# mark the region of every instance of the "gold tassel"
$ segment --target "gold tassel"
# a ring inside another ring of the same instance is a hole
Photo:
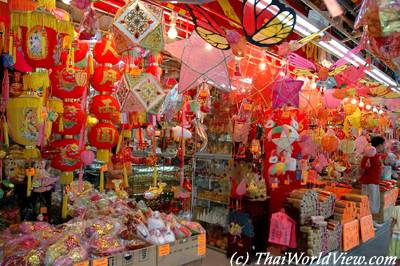
[[[102,161],[106,163],[108,163],[110,159],[110,151],[106,149],[98,149],[97,152],[96,156],[97,160]]]
[[[128,181],[128,176],[126,167],[124,164],[123,172],[124,184],[125,188],[127,188],[129,186]]]
[[[65,220],[67,218],[68,210],[68,195],[66,191],[65,190],[63,194],[62,205],[62,215],[61,215],[63,220]]]
[[[129,129],[124,129],[122,133],[123,133],[123,137],[129,139],[133,138],[132,137],[131,130]]]
[[[104,192],[104,172],[103,168],[101,168],[100,173],[100,181],[99,190],[100,192]]]
[[[23,155],[25,159],[35,159],[40,157],[40,151],[34,146],[25,146],[25,149],[23,151]]]
[[[92,52],[89,52],[88,59],[89,74],[92,75],[94,74],[94,65],[93,56]]]
[[[60,178],[60,184],[67,185],[72,183],[74,178],[74,173],[70,171],[68,172],[62,172]]]
[[[32,184],[32,175],[34,175],[34,168],[28,168],[30,169],[26,169],[27,181],[27,197],[30,197],[31,196]]]
[[[64,115],[60,114],[59,123],[59,132],[63,132],[64,131],[63,116]]]
[[[13,59],[14,60],[14,64],[15,64],[16,56],[13,52],[14,52],[13,41],[13,37],[12,33],[9,37],[9,40],[8,51],[10,55]]]
[[[118,143],[117,142],[116,153],[118,153],[120,151],[123,139],[123,134],[119,134]]]
[[[7,147],[9,146],[9,138],[8,129],[9,131],[7,121],[4,120],[3,123],[3,132],[4,142]]]

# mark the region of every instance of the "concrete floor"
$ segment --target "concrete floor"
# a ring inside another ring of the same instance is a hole
[[[357,247],[350,251],[347,255],[358,256],[366,256],[366,260],[373,256],[383,256],[387,255],[390,239],[390,221],[383,226],[377,229],[375,238]],[[230,266],[230,262],[226,255],[217,251],[211,249],[207,249],[207,254],[201,266]],[[334,265],[331,261],[329,265]],[[375,266],[373,263],[371,266]]]

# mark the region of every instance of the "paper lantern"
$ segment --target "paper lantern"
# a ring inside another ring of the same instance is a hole
[[[12,139],[17,143],[21,145],[30,146],[36,146],[39,139],[39,133],[40,125],[43,121],[42,112],[42,100],[40,97],[24,95],[16,98],[9,98],[7,105],[7,119],[9,127],[9,133]],[[47,138],[50,134],[51,128],[46,128],[45,137]]]
[[[119,81],[121,77],[121,73],[116,69],[109,67],[101,66],[99,66],[95,68],[93,76],[91,82],[94,89],[100,92],[103,92],[112,93],[114,88],[114,84],[118,81]]]
[[[81,164],[80,152],[79,147],[79,141],[74,139],[64,139],[55,141],[50,144],[53,148],[58,150],[59,152],[52,161],[51,164],[52,167],[61,171],[71,172],[80,168]],[[68,183],[70,182],[65,182]]]
[[[329,152],[333,152],[337,150],[339,144],[339,140],[338,139],[335,135],[333,131],[330,129],[322,138],[322,147],[324,151]]]
[[[139,76],[134,76],[128,73],[124,73],[123,79],[119,88],[117,92],[119,100],[122,106],[121,110],[128,112],[150,112],[156,115],[162,104],[165,94],[163,90],[157,80],[150,74],[144,73]]]
[[[62,20],[58,20],[56,16],[48,12],[36,11],[31,12],[12,12],[10,27],[13,31],[10,40],[10,50],[15,57],[15,49],[18,44],[17,36],[22,36],[19,40],[23,51],[26,62],[33,68],[50,68],[54,66],[56,56],[55,49],[58,41],[57,37],[63,38],[67,36],[73,36],[74,32],[73,24],[69,21]]]
[[[89,51],[89,43],[87,42],[79,41],[75,41],[74,44],[74,63],[77,63],[83,60],[86,56]],[[68,53],[65,51],[64,50],[61,54],[61,58],[62,62],[66,62],[68,57]]]
[[[74,135],[79,134],[84,120],[84,115],[81,109],[81,106],[79,102],[64,102],[64,111],[61,117],[58,118],[53,125],[53,132],[57,134],[68,135]]]
[[[164,45],[163,13],[162,9],[148,4],[143,1],[132,1],[118,11],[113,22],[113,31],[116,43],[117,49],[120,52],[132,49],[136,46],[140,46],[150,50],[160,51],[164,49]]]
[[[120,114],[120,107],[118,102],[114,97],[107,95],[98,95],[94,97],[93,97],[92,101],[90,105],[90,110],[91,114],[95,115],[97,119],[112,120],[117,116],[118,118]]]
[[[55,47],[57,43],[57,35],[56,31],[50,28],[46,27],[39,26],[35,26],[30,29],[26,27],[21,27],[22,39],[22,48],[24,52],[24,56],[26,61],[31,67],[36,68],[50,68],[54,66],[54,55]]]
[[[105,162],[109,162],[110,158],[110,149],[118,143],[119,134],[117,128],[113,124],[106,122],[108,123],[99,123],[94,126],[89,130],[88,137],[90,144],[98,149],[97,152],[97,159]]]
[[[50,78],[52,86],[52,95],[59,98],[63,99],[74,98],[80,98],[82,95],[87,84],[87,74],[86,72],[75,67],[67,68],[64,66],[58,66],[51,71]]]
[[[99,63],[103,64],[107,63],[112,64],[117,64],[120,60],[120,55],[117,53],[115,44],[113,39],[112,39],[108,37],[103,37],[100,41],[96,43],[93,49],[93,55],[95,60]]]

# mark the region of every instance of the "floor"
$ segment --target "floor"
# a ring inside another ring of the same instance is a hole
[[[390,227],[390,223],[386,223],[385,225],[381,227],[376,230],[376,237],[369,241],[348,252],[348,255],[361,256],[366,256],[366,260],[373,256],[384,256],[387,254],[390,238],[390,233],[389,231]],[[226,256],[222,253],[211,249],[207,249],[207,254],[201,266],[231,266],[230,262]]]

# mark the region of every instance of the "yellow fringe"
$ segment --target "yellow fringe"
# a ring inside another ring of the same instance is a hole
[[[26,74],[23,75],[23,83],[24,91],[32,90],[32,91],[36,92],[39,88],[43,88],[43,92],[44,90],[45,92],[46,88],[50,87],[50,83],[49,76],[47,71],[43,72],[34,72]]]
[[[102,162],[108,163],[110,159],[110,151],[106,149],[98,149],[97,152],[96,156],[97,160],[104,161]]]
[[[63,116],[61,113],[59,120],[59,130],[58,128],[59,132],[63,132],[64,131]]]
[[[67,184],[71,184],[73,181],[74,177],[74,173],[70,171],[68,172],[62,172],[60,178],[60,184],[67,185]]]
[[[23,151],[23,155],[25,159],[35,159],[40,157],[40,151],[34,146],[26,146],[24,150]]]
[[[61,114],[64,112],[63,105],[63,104],[62,100],[61,100],[57,98],[53,98],[49,99],[49,109],[54,110],[56,113]]]
[[[66,219],[68,214],[68,195],[65,191],[63,194],[62,205],[62,219]]]
[[[4,143],[8,148],[9,144],[9,140],[8,129],[8,125],[6,120],[4,120],[3,123],[3,131]]]
[[[118,153],[120,151],[123,139],[123,135],[121,134],[119,134],[118,143],[117,142],[116,153]]]
[[[99,190],[100,192],[104,192],[104,171],[102,170],[100,170],[100,181]]]
[[[73,24],[68,21],[59,20],[53,15],[49,13],[41,12],[37,11],[27,12],[19,11],[11,12],[11,22],[10,26],[13,30],[14,27],[27,27],[29,30],[33,26],[40,25],[46,27],[52,28],[59,33],[66,34],[74,37],[74,31]]]
[[[32,176],[29,170],[27,172],[27,197],[30,197],[31,196],[32,180]]]
[[[93,75],[94,73],[94,65],[93,56],[92,52],[89,52],[88,58],[89,74],[89,75]]]

